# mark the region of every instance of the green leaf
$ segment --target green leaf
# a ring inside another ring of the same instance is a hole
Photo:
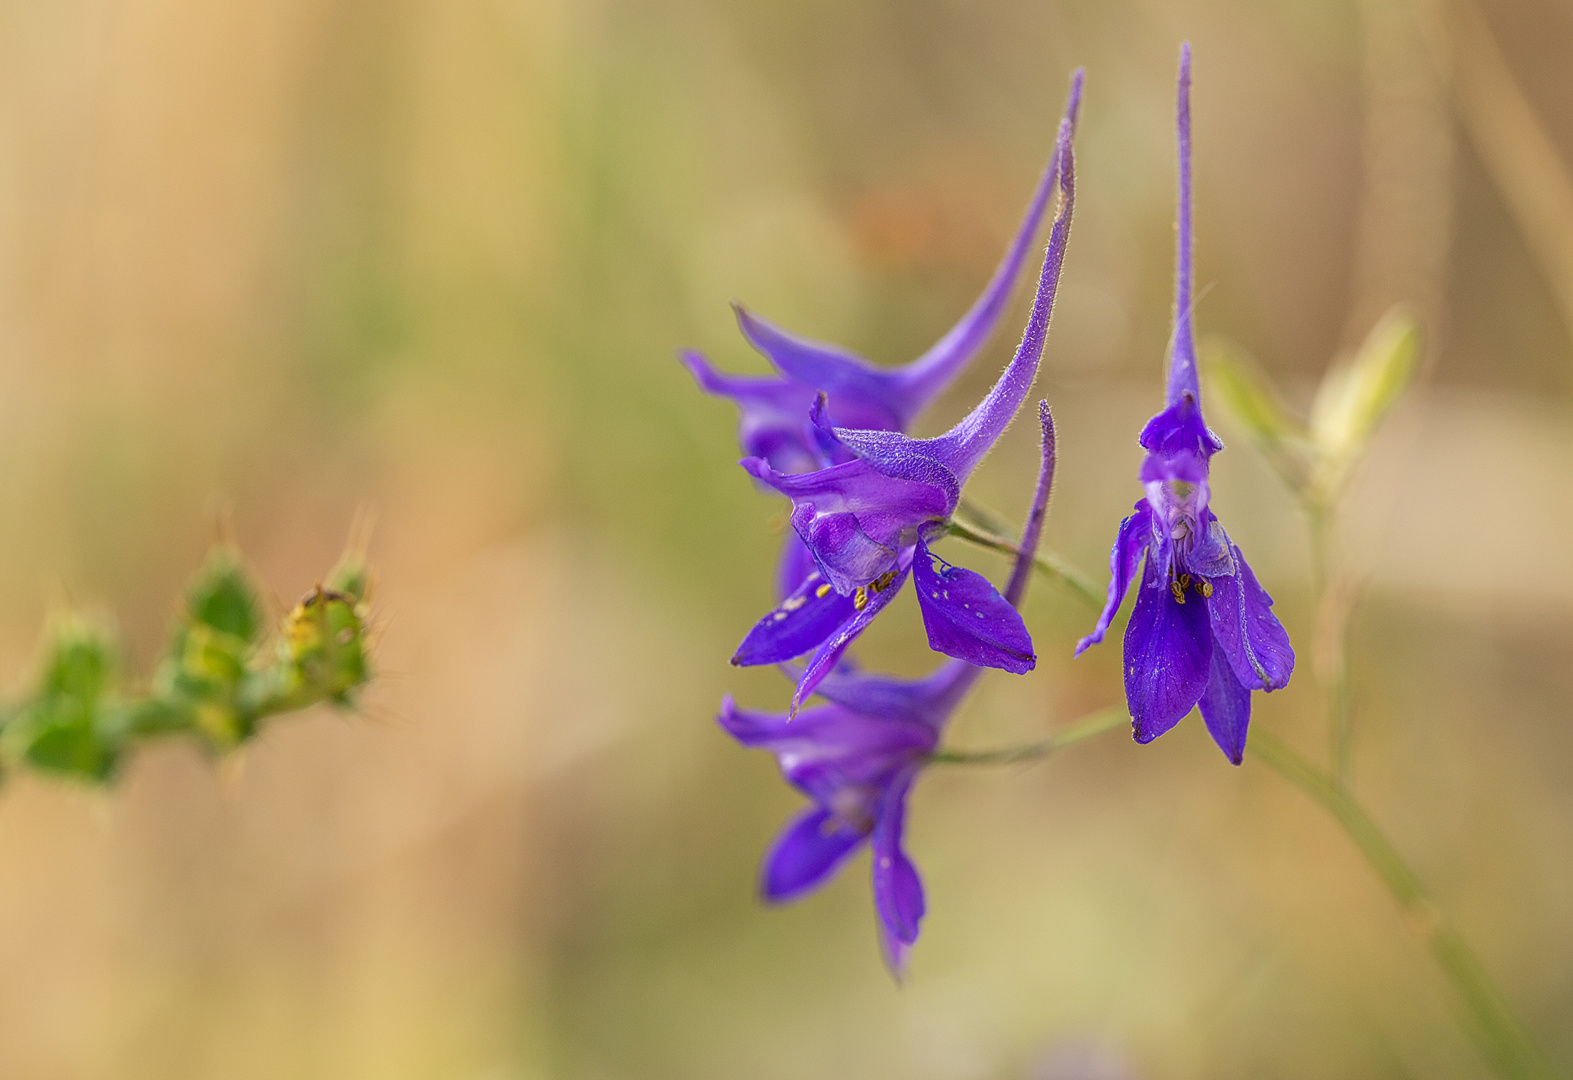
[[[1239,347],[1221,338],[1211,338],[1203,343],[1201,362],[1208,398],[1219,403],[1243,432],[1256,446],[1288,486],[1297,493],[1302,493],[1314,468],[1314,453],[1305,426],[1290,410],[1256,363]]]
[[[73,616],[53,624],[41,665],[35,698],[21,706],[5,726],[4,737],[13,761],[19,757],[36,767],[91,780],[102,780],[112,772],[118,757],[118,741],[99,722],[102,703],[113,688],[116,671],[116,654],[108,637],[101,629]]]
[[[1318,460],[1312,486],[1314,497],[1324,504],[1336,498],[1362,457],[1378,427],[1410,385],[1418,368],[1421,351],[1421,337],[1419,323],[1402,308],[1393,308],[1373,328],[1351,361],[1334,364],[1324,377],[1313,404],[1310,431]]]
[[[186,604],[191,619],[213,630],[235,637],[246,643],[254,643],[262,631],[264,622],[261,603],[248,571],[237,553],[227,546],[219,545],[212,550],[188,590]]]
[[[38,683],[40,697],[65,697],[89,703],[95,701],[107,691],[113,679],[116,668],[116,656],[108,636],[100,629],[75,617],[62,620],[51,628],[52,637],[42,663]]]

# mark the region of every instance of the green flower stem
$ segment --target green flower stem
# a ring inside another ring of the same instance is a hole
[[[983,765],[1009,764],[1037,759],[1125,726],[1129,721],[1128,713],[1123,706],[1111,706],[1088,715],[1069,724],[1047,739],[1019,746],[983,751],[940,750],[929,756],[929,762],[936,764]]]
[[[1340,825],[1397,902],[1409,926],[1423,940],[1459,994],[1472,1022],[1472,1032],[1488,1060],[1501,1076],[1515,1080],[1555,1080],[1559,1075],[1537,1048],[1470,946],[1435,904],[1416,875],[1348,789],[1271,732],[1259,728],[1252,732],[1246,749],[1328,811]]]
[[[1096,610],[1101,610],[1104,603],[1104,593],[1083,573],[1055,553],[1041,549],[1033,556],[1036,569],[1065,587]],[[948,534],[982,547],[1010,555],[1020,555],[1020,547],[1012,541],[974,524],[952,517],[947,527]]]
[[[1323,663],[1330,721],[1329,734],[1333,780],[1341,788],[1348,788],[1352,765],[1354,734],[1354,722],[1347,667],[1348,610],[1334,594],[1334,562],[1333,514],[1329,508],[1309,502],[1306,506],[1311,540],[1313,590],[1318,623],[1317,640]]]

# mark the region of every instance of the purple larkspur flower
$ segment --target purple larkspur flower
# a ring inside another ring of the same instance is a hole
[[[1145,556],[1145,566],[1124,640],[1125,688],[1136,740],[1145,744],[1167,731],[1198,705],[1211,735],[1232,763],[1239,764],[1245,748],[1253,690],[1272,691],[1287,685],[1295,659],[1287,634],[1271,610],[1273,602],[1210,508],[1209,459],[1223,446],[1202,418],[1193,326],[1190,81],[1190,47],[1183,46],[1178,84],[1179,200],[1175,308],[1165,408],[1149,421],[1138,438],[1146,453],[1139,476],[1147,494],[1120,526],[1110,559],[1111,576],[1106,605],[1093,631],[1077,645],[1077,655],[1102,640]]]
[[[830,425],[822,395],[813,411],[817,427],[850,455],[850,460],[804,473],[783,473],[758,456],[741,462],[752,475],[792,499],[791,524],[815,567],[745,638],[732,661],[740,665],[780,663],[811,652],[793,699],[793,711],[834,667],[849,645],[895,597],[909,575],[913,577],[931,648],[955,658],[1016,673],[1032,670],[1036,660],[1030,637],[1018,613],[981,574],[946,563],[931,551],[928,544],[945,531],[966,480],[1010,424],[1036,377],[1067,245],[1074,204],[1074,167],[1070,116],[1060,126],[1057,148],[1060,201],[1027,328],[1013,358],[985,399],[950,431],[932,439],[914,439],[898,431],[849,429]]]
[[[777,756],[784,778],[810,798],[813,804],[790,822],[765,857],[759,882],[762,896],[773,903],[795,900],[825,882],[843,862],[866,842],[872,847],[872,878],[883,954],[890,969],[899,976],[926,910],[922,882],[903,846],[908,791],[935,748],[950,714],[976,676],[977,668],[960,661],[949,661],[925,680],[911,681],[838,673],[820,684],[817,691],[831,703],[806,709],[796,715],[759,713],[738,708],[728,696],[718,721],[725,730],[745,746],[764,748]]]
[[[760,713],[738,708],[730,697],[724,700],[718,723],[742,744],[774,752],[786,780],[808,796],[813,803],[788,824],[764,858],[760,879],[761,896],[772,902],[791,902],[826,882],[843,862],[865,843],[871,845],[873,890],[883,956],[892,973],[900,978],[926,908],[921,878],[903,846],[908,793],[938,744],[949,720],[983,669],[960,660],[950,660],[926,677],[912,681],[839,669],[819,683],[815,692],[827,702],[796,714]],[[1014,610],[1026,588],[1052,482],[1056,442],[1046,403],[1039,406],[1043,433],[1043,467],[1004,602]]]
[[[717,372],[699,352],[685,351],[679,355],[703,391],[732,399],[739,409],[739,440],[745,455],[762,459],[780,473],[804,472],[851,459],[852,455],[819,430],[809,418],[818,395],[828,394],[837,424],[853,429],[902,431],[959,376],[992,335],[1009,304],[1010,297],[1057,184],[1060,155],[1057,150],[1045,170],[1019,228],[1000,265],[972,308],[926,353],[904,366],[883,369],[837,346],[796,337],[739,305],[734,306],[740,329],[750,344],[768,359],[779,374],[772,377],[740,376]],[[1065,114],[1073,128],[1079,113],[1083,74],[1079,69],[1074,75]]]

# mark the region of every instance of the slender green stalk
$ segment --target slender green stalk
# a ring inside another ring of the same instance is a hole
[[[1502,1076],[1519,1080],[1554,1080],[1558,1076],[1527,1033],[1469,945],[1432,900],[1419,879],[1349,790],[1268,730],[1253,730],[1246,749],[1328,811],[1343,829],[1399,905],[1409,926],[1424,942],[1458,992],[1470,1018],[1472,1032],[1488,1060]]]
[[[1329,586],[1332,556],[1331,547],[1331,515],[1327,510],[1314,504],[1306,505],[1311,545],[1311,564],[1313,595],[1319,602],[1326,594]]]
[[[1333,779],[1340,787],[1347,788],[1350,780],[1354,734],[1354,722],[1347,667],[1348,612],[1341,598],[1335,594],[1333,516],[1329,508],[1313,504],[1306,506],[1311,542],[1313,592],[1317,617],[1317,639],[1327,696],[1330,721],[1329,732]]]
[[[1088,577],[1057,554],[1040,548],[1034,556],[1034,565],[1037,570],[1063,586],[1096,610],[1101,610],[1105,596]],[[948,534],[982,547],[1015,556],[1021,552],[1016,543],[979,526],[953,517],[948,526]]]
[[[982,751],[939,750],[930,756],[929,761],[935,764],[987,765],[1011,764],[1044,757],[1055,752],[1125,726],[1130,721],[1126,708],[1119,706],[1112,706],[1087,715],[1067,725],[1047,739],[1019,746]]]
[[[969,498],[965,493],[959,498],[958,508],[959,514],[979,529],[1008,539],[1013,533],[1013,526],[999,513]]]

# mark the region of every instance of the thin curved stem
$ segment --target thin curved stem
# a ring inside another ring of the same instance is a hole
[[[1330,722],[1329,735],[1333,780],[1339,787],[1348,788],[1352,766],[1354,735],[1354,721],[1347,666],[1348,605],[1335,587],[1334,567],[1335,563],[1333,514],[1330,508],[1311,503],[1307,508],[1311,545],[1312,580],[1317,618],[1317,642],[1322,678],[1326,687]]]
[[[1472,1032],[1485,1055],[1500,1075],[1517,1080],[1556,1080],[1558,1074],[1536,1046],[1473,950],[1428,894],[1420,880],[1349,790],[1274,734],[1265,730],[1254,730],[1246,749],[1328,811],[1343,829],[1399,905],[1409,926],[1425,943],[1460,996],[1472,1022]]]
[[[1103,594],[1086,575],[1055,553],[1040,548],[1032,559],[1037,570],[1065,587],[1095,610],[1101,610],[1104,602]],[[1022,552],[1018,544],[979,526],[953,517],[947,527],[948,534],[982,547],[1014,556]]]
[[[1055,752],[1122,727],[1129,721],[1129,715],[1123,706],[1111,706],[1074,721],[1044,740],[1012,747],[981,751],[939,750],[929,756],[929,762],[933,764],[986,765],[1011,764],[1045,757]]]

